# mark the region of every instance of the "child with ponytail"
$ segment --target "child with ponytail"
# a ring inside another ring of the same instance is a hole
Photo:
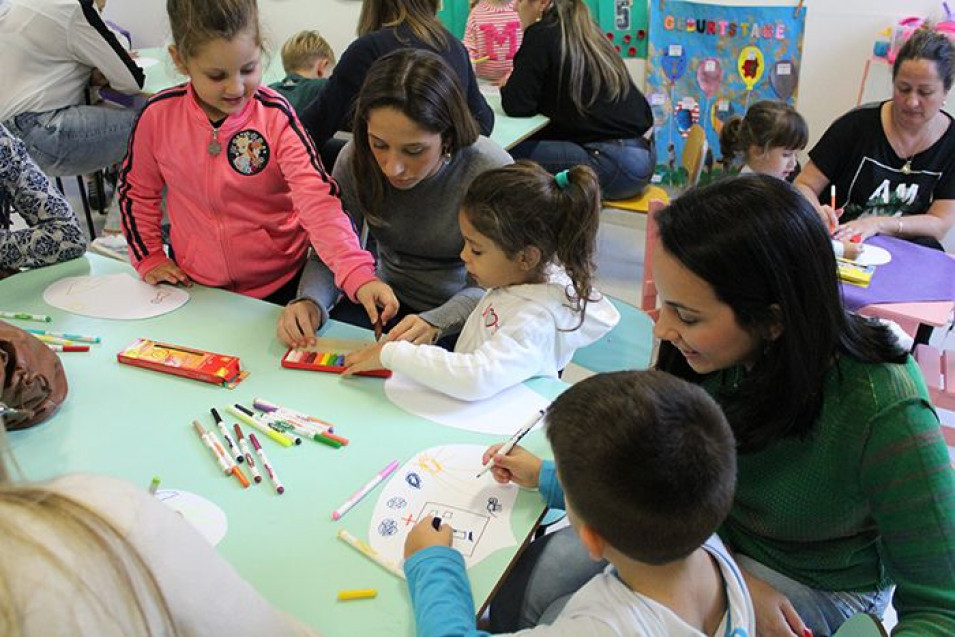
[[[346,357],[347,374],[382,367],[402,373],[429,387],[463,400],[483,399],[535,376],[555,377],[568,364],[576,349],[594,343],[619,321],[618,311],[593,288],[594,258],[600,207],[600,191],[597,176],[590,167],[580,166],[552,175],[533,162],[521,161],[511,165],[487,171],[474,180],[463,201],[458,219],[465,244],[461,254],[469,275],[488,291],[467,320],[453,352],[434,346],[387,340]]]

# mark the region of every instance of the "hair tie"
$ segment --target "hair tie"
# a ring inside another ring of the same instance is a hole
[[[559,172],[554,175],[554,179],[560,189],[563,190],[567,189],[571,185],[568,176],[569,170],[564,170]]]

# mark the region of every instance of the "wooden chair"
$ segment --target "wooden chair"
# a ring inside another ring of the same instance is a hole
[[[865,613],[859,613],[847,619],[833,635],[833,637],[887,637],[887,633],[879,620],[873,616]]]
[[[682,156],[682,163],[687,173],[687,180],[685,185],[685,189],[689,189],[696,186],[699,182],[703,167],[705,157],[707,150],[707,144],[705,132],[699,124],[694,124],[690,129],[684,145]]]
[[[612,201],[608,200],[602,202],[603,207],[646,213],[649,212],[650,202],[654,200],[659,200],[669,204],[669,196],[663,188],[651,184],[646,187],[641,194],[635,197],[628,199]]]
[[[916,346],[914,354],[926,383],[933,404],[937,407],[948,410],[955,410],[955,351],[941,351],[928,345],[921,344]]]
[[[660,314],[657,305],[657,291],[653,279],[652,264],[653,250],[658,238],[657,224],[655,215],[667,206],[667,201],[655,200],[650,202],[647,220],[642,281],[641,288],[641,309],[655,322]]]

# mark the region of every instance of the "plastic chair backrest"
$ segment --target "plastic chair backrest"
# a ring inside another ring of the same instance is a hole
[[[833,637],[887,637],[887,633],[881,623],[874,616],[864,613],[854,615],[844,622],[840,628],[833,635]]]
[[[641,293],[641,309],[656,321],[659,315],[659,310],[657,306],[657,291],[653,280],[652,261],[654,247],[658,239],[658,233],[656,219],[656,215],[667,206],[666,202],[658,200],[652,200],[649,205],[647,220]]]
[[[687,179],[685,187],[687,189],[694,187],[698,184],[702,171],[705,156],[707,148],[707,143],[705,133],[702,127],[695,123],[689,130],[684,146],[682,156],[682,163],[687,172]]]

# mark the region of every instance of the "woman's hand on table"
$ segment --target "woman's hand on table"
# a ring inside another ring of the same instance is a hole
[[[418,521],[406,537],[404,553],[405,560],[409,558],[418,551],[434,546],[452,546],[453,528],[447,523],[440,523],[440,529],[436,530],[433,523],[436,518],[428,515]]]
[[[869,217],[861,219],[856,219],[839,226],[834,233],[834,238],[841,240],[849,240],[857,242],[861,242],[872,236],[879,234],[882,230],[885,219],[882,217]]]
[[[376,370],[383,368],[380,356],[383,347],[386,341],[386,339],[381,342],[347,355],[344,362],[345,368],[341,375],[347,377],[363,371]]]
[[[417,315],[408,315],[401,320],[395,327],[391,329],[385,337],[386,341],[398,341],[400,340],[409,341],[415,344],[433,344],[437,339],[439,335],[439,329],[432,325]]]
[[[505,484],[512,482],[522,487],[529,488],[537,488],[539,484],[539,477],[542,463],[541,459],[520,446],[516,444],[507,455],[500,455],[498,452],[504,443],[498,443],[488,448],[483,455],[482,464],[486,466],[493,457],[494,465],[490,470],[494,478],[498,483]]]
[[[290,303],[283,309],[278,322],[276,332],[278,338],[289,347],[302,348],[314,345],[316,341],[315,334],[321,324],[322,315],[317,305],[309,299],[300,299]]]
[[[761,637],[803,637],[812,633],[807,632],[808,628],[796,612],[789,599],[763,580],[742,569],[743,575],[753,601],[756,621],[756,636]]]
[[[169,260],[144,273],[143,280],[147,283],[153,285],[164,282],[187,287],[192,287],[192,282],[188,275],[177,265]]]
[[[374,279],[359,287],[355,294],[355,298],[364,308],[372,324],[380,319],[381,324],[385,324],[398,313],[399,302],[391,287],[378,279]]]

